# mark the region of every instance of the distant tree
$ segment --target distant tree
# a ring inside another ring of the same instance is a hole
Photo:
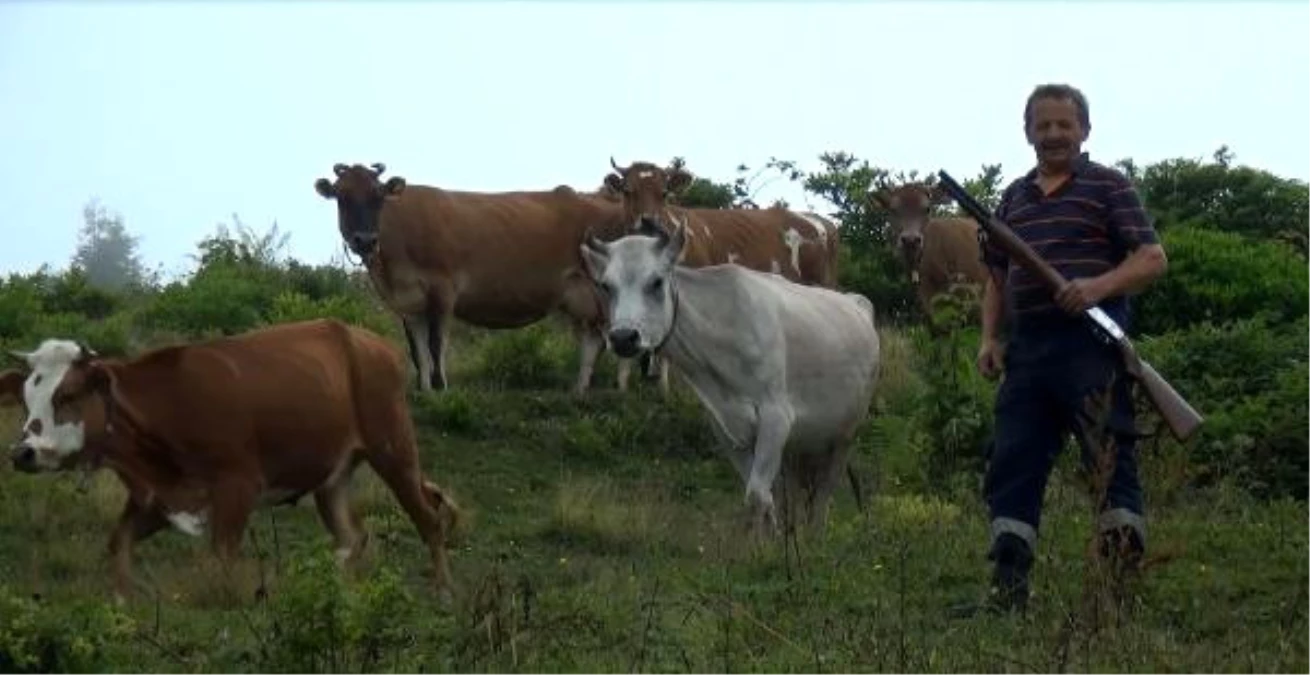
[[[233,228],[221,223],[217,226],[215,234],[202,239],[197,246],[199,253],[193,256],[202,269],[221,264],[262,268],[276,268],[282,264],[281,257],[291,233],[280,233],[276,220],[267,232],[260,234],[243,223],[237,215],[233,214]]]
[[[1119,162],[1122,169],[1126,163],[1135,170],[1125,172],[1135,179],[1146,207],[1156,219],[1157,228],[1163,230],[1182,223],[1190,222],[1256,239],[1281,239],[1290,243],[1304,255],[1306,223],[1310,216],[1310,201],[1306,182],[1279,177],[1267,171],[1234,164],[1234,155],[1227,146],[1222,146],[1213,155],[1211,162],[1182,158],[1165,160],[1138,171],[1126,160]]]
[[[82,270],[91,286],[108,289],[119,289],[140,283],[144,278],[144,271],[137,253],[138,238],[129,234],[120,215],[109,213],[93,199],[83,209],[84,223],[79,232],[78,244],[71,261],[73,267]]]

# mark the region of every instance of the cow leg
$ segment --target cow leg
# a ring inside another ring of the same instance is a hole
[[[668,359],[656,357],[659,371],[659,388],[662,395],[668,395],[670,383],[669,378],[670,364]]]
[[[410,338],[414,359],[416,366],[418,387],[421,392],[431,391],[434,369],[432,355],[429,349],[430,341],[429,335],[430,327],[427,317],[419,315],[405,317],[404,322],[407,334]]]
[[[336,546],[335,552],[339,564],[343,567],[355,561],[367,542],[367,534],[363,529],[361,520],[349,503],[349,481],[344,478],[334,483],[326,485],[314,493],[315,504],[322,521],[334,538]]]
[[[453,503],[449,502],[435,485],[423,480],[417,464],[392,455],[378,453],[373,455],[373,466],[378,475],[388,486],[411,520],[429,550],[435,576],[434,583],[447,599],[453,587],[445,547],[448,530],[455,519],[457,508]]]
[[[574,334],[580,344],[580,359],[578,376],[574,388],[574,393],[578,395],[586,394],[593,378],[594,370],[598,357],[604,346],[604,338],[598,330],[585,325],[574,323]]]
[[[746,497],[751,509],[757,536],[763,536],[767,531],[776,531],[777,519],[772,492],[772,487],[780,471],[783,453],[795,415],[786,404],[771,403],[759,407],[752,465],[746,491]]]
[[[120,602],[126,600],[132,593],[133,579],[131,569],[132,551],[135,543],[145,539],[167,526],[168,520],[158,509],[140,506],[129,496],[109,541],[108,550],[112,568],[115,595]]]
[[[249,481],[237,479],[218,480],[210,489],[212,519],[211,544],[225,574],[231,575],[240,552],[240,546],[251,514],[255,506],[259,491],[257,487]],[[239,584],[235,577],[229,577],[232,591],[237,591]]]
[[[618,390],[625,393],[628,389],[628,383],[631,376],[632,364],[630,359],[619,358],[617,366],[618,378]]]
[[[402,318],[402,329],[406,339],[412,364],[415,368],[415,372],[420,374],[418,379],[421,383],[423,368],[420,359],[418,344],[415,338],[414,332],[409,322]]]
[[[831,451],[827,455],[827,463],[818,469],[816,479],[814,504],[809,525],[820,532],[826,529],[832,495],[837,485],[849,469],[850,439],[844,439],[833,444]]]

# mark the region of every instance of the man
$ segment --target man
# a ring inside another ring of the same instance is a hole
[[[1128,295],[1139,293],[1166,270],[1166,257],[1134,187],[1124,174],[1089,159],[1080,149],[1091,129],[1087,99],[1071,85],[1039,85],[1028,98],[1024,113],[1025,136],[1036,153],[1037,166],[1005,189],[996,215],[1070,282],[1054,294],[991,242],[983,241],[982,257],[990,272],[984,291],[981,340],[976,365],[988,379],[1006,371],[996,399],[994,442],[983,485],[990,514],[994,608],[1025,609],[1045,485],[1066,433],[1073,432],[1082,447],[1085,462],[1095,456],[1103,433],[1088,413],[1088,402],[1111,386],[1113,398],[1109,426],[1117,451],[1098,528],[1103,548],[1122,565],[1132,566],[1143,552],[1146,537],[1141,488],[1137,476],[1134,415],[1127,380],[1116,352],[1100,343],[1078,315],[1083,310],[1097,304],[1126,329],[1130,319]],[[1008,341],[1002,350],[1001,328],[1005,327]]]

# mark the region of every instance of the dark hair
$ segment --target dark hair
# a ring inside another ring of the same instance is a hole
[[[1032,114],[1032,108],[1035,101],[1041,99],[1069,99],[1073,101],[1078,110],[1079,121],[1084,130],[1090,130],[1089,106],[1085,96],[1078,88],[1065,84],[1044,84],[1036,87],[1027,99],[1024,111],[1024,123],[1026,128],[1031,124]]]

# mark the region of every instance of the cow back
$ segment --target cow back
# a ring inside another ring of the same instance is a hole
[[[792,281],[828,286],[835,285],[834,259],[836,250],[835,228],[828,230],[817,217],[807,217],[785,209],[771,208],[767,209],[681,209],[676,212],[686,220],[689,235],[688,252],[683,264],[693,267],[733,263],[761,272],[777,273]]]
[[[429,290],[436,289],[452,298],[456,316],[489,327],[516,327],[535,321],[554,309],[567,287],[583,277],[579,248],[588,230],[608,241],[622,232],[622,206],[599,195],[581,195],[566,187],[545,191],[486,193],[447,190],[411,184],[399,198],[386,204],[380,220],[379,254],[371,274],[383,297],[398,295],[412,288],[411,298],[390,301],[393,307],[411,313],[423,313]]]

